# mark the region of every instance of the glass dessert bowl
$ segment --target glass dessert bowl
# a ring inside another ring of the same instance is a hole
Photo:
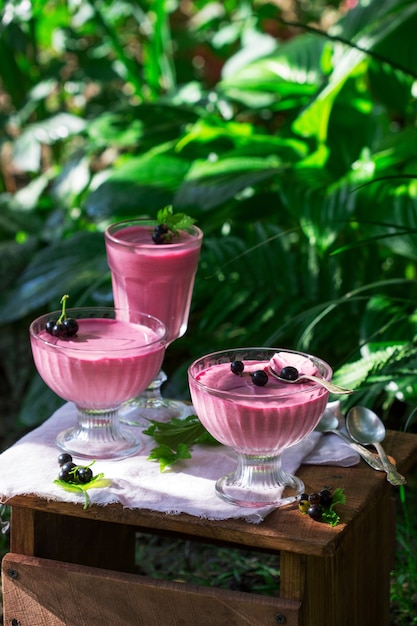
[[[290,350],[267,348],[241,348],[213,353],[199,358],[189,367],[188,378],[193,406],[201,422],[214,438],[221,443],[234,449],[237,454],[237,467],[235,472],[219,478],[214,489],[220,497],[239,506],[260,507],[269,505],[282,506],[293,501],[306,490],[303,483],[299,478],[283,471],[281,461],[282,453],[309,435],[318,423],[325,409],[329,393],[320,383],[312,381],[291,384],[278,378],[284,368],[296,369],[299,374],[310,374],[329,381],[332,375],[332,369],[326,362],[314,356]]]
[[[60,397],[75,404],[77,424],[57,435],[56,442],[59,447],[75,456],[94,459],[119,458],[132,455],[140,449],[142,443],[139,437],[120,425],[118,411],[123,402],[144,390],[158,372],[163,360],[166,343],[166,327],[161,321],[147,314],[102,307],[82,307],[67,310],[68,319],[77,321],[77,333],[68,337],[53,336],[47,329],[51,320],[60,319],[61,311],[45,314],[32,322],[30,326],[30,338],[33,357],[38,372],[46,384]]]
[[[110,225],[105,232],[105,240],[107,259],[111,272],[113,293],[115,306],[122,309],[144,311],[158,318],[166,325],[168,332],[168,344],[184,335],[187,328],[195,276],[197,270],[203,234],[199,228],[193,225],[179,230],[169,243],[156,244],[152,237],[155,230],[154,223],[144,219],[134,219],[121,221]],[[190,410],[183,402],[165,399],[161,393],[161,386],[167,378],[164,372],[160,371],[145,392],[140,396],[133,399],[123,407],[123,421],[132,425],[146,425],[148,420],[167,421],[173,417],[182,417]]]

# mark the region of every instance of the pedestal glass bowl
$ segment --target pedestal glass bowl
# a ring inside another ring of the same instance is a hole
[[[68,338],[57,338],[45,331],[48,320],[57,320],[61,312],[48,313],[34,320],[30,326],[30,338],[33,357],[38,372],[46,384],[60,397],[75,404],[76,410],[76,425],[60,433],[55,441],[59,447],[75,456],[94,459],[119,458],[134,454],[141,448],[141,439],[127,428],[120,425],[118,411],[123,402],[144,390],[158,372],[163,360],[166,343],[166,328],[161,321],[147,314],[101,307],[67,309],[67,316],[76,319],[79,327],[76,336]]]
[[[197,270],[203,234],[195,225],[179,231],[179,236],[174,238],[172,243],[157,245],[152,240],[153,226],[148,219],[123,220],[106,228],[105,239],[108,264],[111,270],[113,293],[115,306],[120,308],[144,311],[162,320],[168,330],[168,345],[186,332],[195,276]],[[161,386],[166,379],[165,373],[161,370],[143,395],[133,399],[123,407],[123,421],[133,425],[142,425],[149,419],[164,421],[185,415],[189,408],[183,402],[164,399],[161,393]]]
[[[257,386],[250,374],[259,370],[268,371],[268,366],[274,356],[274,371],[278,362],[280,367],[291,366],[297,368],[299,373],[315,374],[327,380],[331,379],[332,371],[329,365],[319,358],[299,352],[274,348],[242,348],[213,353],[199,358],[189,367],[188,378],[193,405],[197,415],[208,431],[221,443],[234,449],[237,454],[237,471],[218,479],[215,492],[222,498],[237,505],[249,507],[280,506],[293,502],[305,489],[303,482],[298,478],[284,471],[281,462],[282,453],[291,446],[299,442],[313,431],[325,409],[329,393],[319,384],[312,382],[292,384],[281,381],[270,375],[265,386]],[[245,369],[240,376],[231,372],[231,362],[242,361]]]

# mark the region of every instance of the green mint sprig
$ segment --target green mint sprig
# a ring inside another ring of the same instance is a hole
[[[199,444],[220,445],[205,428],[196,415],[190,415],[183,419],[177,418],[173,418],[168,422],[160,422],[152,420],[150,426],[142,432],[154,439],[159,445],[151,450],[148,460],[159,462],[161,471],[171,467],[175,463],[192,457],[190,448],[194,445]]]
[[[196,220],[187,215],[183,213],[174,213],[173,207],[169,205],[161,209],[157,213],[157,220],[158,224],[162,224],[166,225],[169,231],[174,235],[178,235],[179,230],[188,228],[195,223]]]
[[[179,444],[176,450],[171,449],[168,445],[163,444],[152,449],[148,458],[148,460],[154,460],[159,462],[161,472],[168,468],[171,468],[174,463],[191,458],[191,454],[189,448],[186,444]]]

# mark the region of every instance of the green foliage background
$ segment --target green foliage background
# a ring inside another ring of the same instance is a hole
[[[376,409],[390,428],[416,430],[417,384],[416,324],[417,320],[417,80],[417,3],[413,0],[222,0],[0,0],[0,393],[1,405],[0,436],[2,448],[48,417],[61,401],[48,390],[33,369],[28,336],[29,322],[40,313],[58,308],[61,295],[69,292],[72,306],[113,303],[103,235],[106,224],[125,217],[152,216],[167,203],[195,218],[205,234],[187,334],[168,348],[165,364],[170,381],[165,395],[188,397],[186,368],[196,356],[232,346],[269,345],[303,349],[329,360],[335,371],[335,382],[359,390],[344,401],[364,404]],[[391,592],[393,624],[416,623],[415,529],[404,489],[399,500],[404,514],[397,525],[399,547]]]
[[[186,368],[193,359],[209,351],[241,345],[276,345],[312,351],[333,363],[336,382],[359,389],[353,401],[377,408],[391,428],[412,428],[417,401],[416,298],[417,293],[416,130],[417,4],[410,0],[376,0],[369,2],[293,2],[292,13],[271,2],[227,0],[223,3],[131,0],[13,1],[3,2],[0,37],[1,122],[0,223],[0,358],[2,393],[8,415],[17,415],[20,427],[30,427],[46,418],[57,403],[33,371],[27,334],[28,323],[39,313],[58,308],[61,294],[70,293],[72,306],[113,302],[102,233],[108,223],[125,217],[155,214],[166,203],[193,216],[205,234],[188,333],[167,350],[168,394],[187,398]]]

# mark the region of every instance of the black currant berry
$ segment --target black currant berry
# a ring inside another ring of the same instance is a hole
[[[52,335],[52,330],[56,324],[58,322],[55,320],[49,320],[46,324],[45,328],[48,333]]]
[[[268,381],[268,376],[264,370],[256,370],[252,375],[252,379],[253,383],[257,386],[265,386]]]
[[[74,470],[76,466],[75,463],[71,462],[66,462],[68,463],[63,464],[58,475],[58,479],[63,481],[65,482],[69,482],[74,481]]]
[[[168,234],[168,230],[169,230],[166,224],[158,224],[155,228],[152,237],[153,242],[157,244],[161,244],[166,243],[167,239],[166,235]]]
[[[317,505],[321,504],[321,498],[319,494],[317,493],[313,493],[308,496],[308,499],[311,505]]]
[[[330,507],[331,503],[332,505],[333,496],[330,490],[328,489],[324,489],[319,492],[320,500],[320,504],[325,507]]]
[[[66,329],[63,323],[61,322],[57,322],[53,327],[51,333],[54,337],[65,337],[66,335]]]
[[[298,371],[295,367],[291,366],[285,366],[281,371],[279,375],[279,377],[285,380],[293,381],[297,380],[299,376],[299,372]]]
[[[312,520],[320,521],[322,517],[322,510],[320,506],[316,505],[313,505],[309,507],[307,512],[310,518],[314,519]]]
[[[78,327],[78,323],[75,319],[71,318],[65,318],[62,323],[65,328],[66,332],[66,337],[71,337],[76,335],[78,331],[79,325]]]
[[[58,457],[58,463],[61,467],[65,464],[67,463],[71,463],[73,460],[72,456],[70,454],[66,453],[61,453]]]
[[[243,373],[244,369],[244,363],[241,361],[233,361],[230,366],[232,373],[237,374],[235,375],[240,375]]]
[[[78,482],[82,484],[85,484],[91,481],[93,477],[93,473],[90,467],[78,467],[75,473],[75,476]]]

